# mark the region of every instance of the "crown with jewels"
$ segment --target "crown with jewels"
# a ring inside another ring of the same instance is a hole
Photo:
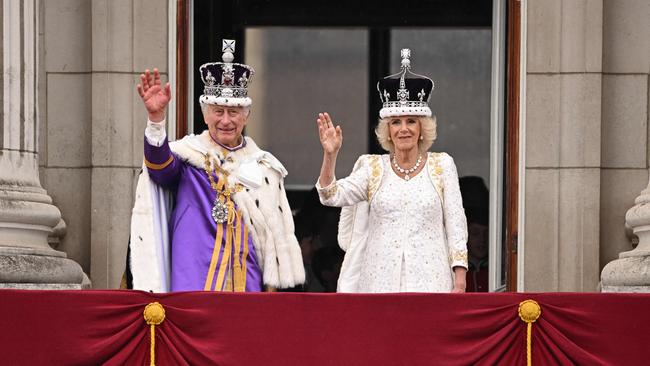
[[[411,54],[410,49],[401,49],[401,55],[402,59],[401,64],[401,71],[397,73],[383,78],[377,84],[377,88],[383,105],[380,111],[380,118],[384,118],[409,115],[430,117],[432,113],[429,107],[428,102],[431,92],[434,88],[434,83],[430,78],[410,72],[410,58]]]
[[[237,63],[233,63],[235,48],[235,41],[224,39],[222,42],[222,58],[223,62],[215,62],[202,64],[199,69],[204,86],[204,94],[199,98],[200,102],[207,104],[214,104],[226,106],[243,107],[251,106],[252,101],[248,96],[248,88],[254,74],[254,69],[248,65]]]

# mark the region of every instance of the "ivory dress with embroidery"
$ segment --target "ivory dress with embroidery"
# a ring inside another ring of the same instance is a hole
[[[349,177],[333,182],[330,186],[323,188],[317,185],[322,204],[334,206],[348,206],[364,200],[369,201],[368,234],[362,258],[356,292],[450,292],[453,287],[453,266],[467,267],[467,253],[466,249],[467,229],[455,165],[448,154],[438,154],[438,159],[427,158],[427,165],[418,174],[407,181],[401,178],[392,170],[388,154],[372,162],[371,156],[362,156],[355,171]],[[438,189],[432,176],[437,171],[440,176]],[[430,166],[435,160],[440,166],[435,169]]]

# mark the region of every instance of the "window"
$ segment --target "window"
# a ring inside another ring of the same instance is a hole
[[[192,131],[198,133],[203,129],[196,97],[202,93],[202,84],[195,71],[202,63],[220,60],[220,39],[225,38],[237,39],[236,62],[246,62],[257,70],[250,91],[254,104],[246,133],[279,158],[290,172],[286,184],[292,209],[299,210],[318,176],[322,156],[315,125],[316,113],[327,110],[344,129],[344,146],[337,167],[337,177],[347,176],[356,158],[363,153],[382,153],[373,134],[380,103],[375,86],[378,79],[398,70],[400,48],[412,48],[413,71],[431,77],[437,84],[429,102],[438,120],[438,140],[431,150],[449,152],[454,158],[461,177],[471,176],[463,183],[475,188],[477,180],[483,182],[489,195],[489,233],[470,227],[470,233],[489,237],[490,259],[490,290],[502,290],[506,284],[508,262],[516,262],[516,257],[506,259],[506,245],[502,233],[506,216],[517,216],[517,209],[506,209],[504,197],[517,186],[503,188],[506,138],[504,131],[504,66],[505,52],[503,44],[505,16],[504,0],[402,1],[349,2],[345,1],[312,2],[286,1],[282,2],[185,0],[191,7],[192,43],[189,48],[191,65],[187,65],[189,85],[186,94],[195,118]],[[485,190],[477,198],[467,198],[466,203],[485,205]],[[477,216],[485,224],[482,211]]]

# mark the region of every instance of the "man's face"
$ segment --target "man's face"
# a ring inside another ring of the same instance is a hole
[[[241,107],[231,107],[216,105],[206,105],[203,111],[204,120],[208,128],[210,134],[213,139],[224,146],[234,147],[240,144],[242,132],[246,124],[248,113]]]

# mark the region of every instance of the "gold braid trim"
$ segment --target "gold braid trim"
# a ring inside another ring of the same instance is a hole
[[[243,227],[244,233],[243,241],[244,249],[241,261],[242,261],[242,266],[240,274],[240,279],[238,282],[240,285],[241,291],[245,292],[247,279],[247,259],[249,254],[248,239],[248,228],[244,223]]]
[[[233,291],[238,292],[244,292],[245,288],[242,286],[246,286],[241,282],[242,278],[241,274],[242,266],[240,260],[242,237],[242,232],[241,227],[238,225],[232,229],[235,231],[234,242],[234,248],[235,250],[233,260],[233,275],[232,273],[233,281]]]
[[[172,154],[170,156],[167,161],[161,164],[157,164],[150,162],[149,162],[145,157],[144,162],[147,168],[154,170],[161,170],[163,169],[173,162],[174,159]]]
[[[206,291],[212,290],[212,285],[214,280],[214,276],[216,269],[217,263],[219,256],[221,246],[222,234],[222,225],[217,223],[216,228],[216,232],[214,245],[211,260],[208,268],[208,272],[205,283],[204,288],[205,292]],[[215,183],[211,176],[212,173],[207,169],[207,165],[209,161],[208,155],[206,155],[206,167],[208,176],[210,180],[211,185],[214,190],[218,192],[222,190],[225,183],[225,180],[220,179],[218,183]],[[219,201],[223,203],[223,199],[217,195]],[[222,263],[223,265],[223,258]]]
[[[240,211],[236,210],[231,196],[244,188],[240,184],[236,184],[231,188],[228,182],[229,172],[222,168],[217,162],[213,162],[209,155],[205,153],[204,160],[204,168],[208,177],[211,186],[216,192],[218,201],[224,203],[227,207],[228,213],[225,230],[226,235],[221,263],[218,273],[214,290],[219,291],[224,290],[224,283],[226,291],[234,291],[242,289],[242,285],[239,281],[243,279],[241,275],[242,267],[239,261],[240,247],[242,237],[238,222],[241,223],[241,215]],[[221,246],[221,224],[217,223],[217,230],[214,249],[205,285],[205,289],[211,288],[218,256]],[[213,174],[219,175],[219,181],[215,182]],[[231,256],[233,263],[233,268],[230,268]]]
[[[223,232],[223,228],[222,224],[216,224],[216,232],[214,245],[211,260],[208,268],[208,272],[205,283],[204,288],[205,291],[216,290],[211,287],[214,281],[214,277],[216,269],[217,263],[219,257]],[[223,264],[223,258],[222,260],[222,266]],[[222,289],[218,289],[219,291]]]

